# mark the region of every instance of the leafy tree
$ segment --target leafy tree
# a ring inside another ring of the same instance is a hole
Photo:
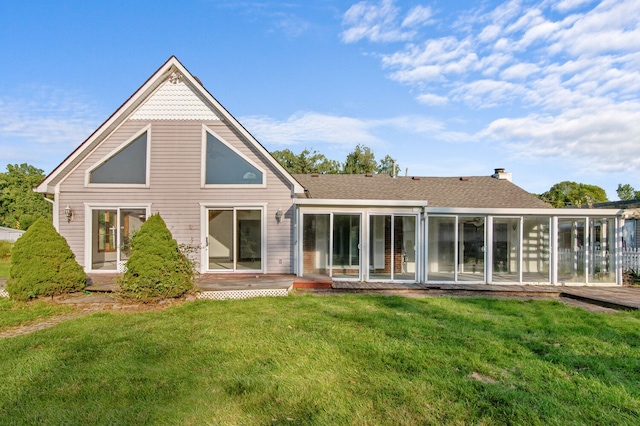
[[[369,147],[358,144],[354,150],[346,156],[346,160],[343,166],[342,173],[347,174],[360,174],[373,173],[378,171],[378,163],[376,162],[374,154]]]
[[[297,155],[288,149],[277,151],[271,153],[274,158],[290,173],[298,173],[302,174],[315,173],[321,173],[334,174],[338,173],[340,169],[340,165],[337,161],[327,159],[323,154],[305,148],[301,153]]]
[[[181,251],[177,243],[173,238],[164,221],[159,214],[154,214],[145,222],[133,237],[131,243],[131,254],[126,264],[126,271],[119,280],[121,294],[126,298],[134,299],[145,302],[159,300],[165,298],[179,297],[193,288],[195,275],[193,265],[186,255]]]
[[[623,201],[636,199],[640,198],[640,191],[636,191],[630,184],[619,184],[616,191],[619,199]]]
[[[0,173],[0,226],[4,226],[13,228],[26,230],[39,218],[51,218],[51,205],[43,199],[42,194],[36,193],[32,190],[44,179],[44,171],[35,167],[24,163],[22,164],[7,165],[7,172]]]
[[[400,169],[399,165],[395,162],[395,170],[394,165],[395,160],[389,155],[387,155],[382,159],[380,160],[378,165],[377,172],[381,174],[389,174],[393,176],[398,176]]]
[[[561,208],[567,206],[574,206],[578,207],[595,203],[608,201],[605,190],[598,186],[579,183],[568,181],[564,181],[554,185],[547,191],[538,197],[554,206],[552,207]]]
[[[10,278],[7,282],[7,290],[12,298],[19,300],[26,300],[40,296],[51,296],[79,291],[85,287],[86,281],[86,276],[82,268],[77,262],[67,242],[55,229],[49,219],[40,218],[15,242],[11,252],[11,261]]]

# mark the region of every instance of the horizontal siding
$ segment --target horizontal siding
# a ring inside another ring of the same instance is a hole
[[[266,171],[266,188],[201,188],[202,123],[197,121],[151,121],[151,135],[150,188],[88,188],[84,186],[84,172],[150,123],[136,121],[126,122],[81,163],[61,184],[59,200],[60,211],[60,231],[66,238],[80,262],[84,265],[84,205],[102,203],[151,205],[152,213],[159,212],[178,243],[201,245],[201,216],[200,203],[223,204],[268,204],[266,215],[267,239],[267,268],[269,273],[291,273],[293,269],[292,262],[292,240],[293,236],[291,187],[270,164],[264,161],[253,147],[246,143],[223,122],[207,122],[207,126]],[[74,212],[74,221],[67,223],[63,210],[68,204]],[[286,213],[280,224],[276,224],[275,215],[279,207]]]

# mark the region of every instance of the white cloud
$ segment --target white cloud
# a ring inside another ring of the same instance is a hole
[[[433,12],[431,8],[418,5],[412,9],[411,9],[403,21],[402,24],[403,27],[410,27],[422,25],[432,23]]]
[[[581,109],[571,109],[557,115],[546,115],[534,114],[519,118],[502,118],[494,121],[476,136],[480,138],[503,142],[508,141],[511,151],[517,155],[531,157],[562,157],[574,162],[567,167],[587,169],[597,172],[622,171],[635,173],[640,165],[640,144],[636,135],[640,135],[640,102],[628,102],[585,111]]]
[[[421,103],[426,105],[439,106],[447,104],[449,101],[447,97],[441,96],[435,94],[429,93],[418,95],[417,100]]]
[[[55,91],[51,91],[45,88],[39,97],[28,99],[0,99],[0,138],[17,138],[22,139],[29,143],[51,144],[66,143],[79,143],[87,137],[96,126],[96,118],[87,106],[74,100],[68,95]]]
[[[362,119],[350,117],[324,114],[315,112],[306,112],[293,115],[285,120],[277,120],[273,118],[264,116],[255,116],[243,117],[239,120],[263,144],[273,146],[298,146],[329,145],[339,148],[351,148],[358,144],[362,144],[372,147],[385,145],[384,139],[380,134],[389,131],[425,135],[442,134],[444,138],[452,138],[451,134],[445,133],[443,124],[437,121],[418,116],[401,116],[382,119]]]
[[[485,3],[470,11],[455,10],[449,17],[439,13],[435,31],[428,38],[417,33],[397,50],[380,54],[381,64],[391,79],[410,86],[418,103],[433,106],[447,105],[459,108],[469,107],[465,117],[480,124],[485,129],[466,140],[482,138],[505,145],[528,158],[545,158],[552,155],[566,157],[568,166],[590,167],[602,171],[624,168],[630,171],[640,164],[640,3],[636,0],[564,0],[557,2],[542,0],[528,2],[512,0],[501,4],[493,10],[487,10]],[[386,32],[403,31],[395,10],[394,20],[387,21]],[[445,138],[448,129],[437,131],[437,137]],[[389,0],[382,5],[394,6]]]
[[[374,42],[386,42],[409,41],[416,36],[416,28],[433,22],[433,12],[431,8],[419,5],[413,8],[402,19],[399,8],[394,5],[393,0],[383,0],[378,4],[362,1],[350,7],[343,16],[343,26],[347,28],[341,34],[342,41],[346,43],[353,43],[365,39]]]

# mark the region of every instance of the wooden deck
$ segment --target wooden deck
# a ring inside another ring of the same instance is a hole
[[[220,299],[287,295],[294,288],[303,290],[309,289],[332,293],[357,293],[412,294],[428,296],[449,295],[495,297],[512,297],[516,296],[558,298],[562,297],[613,309],[640,310],[640,286],[615,286],[607,287],[585,286],[501,285],[475,284],[423,284],[352,282],[329,282],[330,278],[323,276],[299,278],[293,275],[270,275],[204,274],[197,277],[196,286],[201,298]],[[87,290],[100,293],[111,293],[117,290],[116,280],[119,274],[89,274]],[[8,297],[6,290],[6,279],[0,279],[0,297]]]

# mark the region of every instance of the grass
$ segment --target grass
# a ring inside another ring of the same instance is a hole
[[[10,261],[8,261],[0,260],[0,279],[3,278],[7,278],[7,280],[10,276]]]
[[[570,308],[558,302],[443,298],[421,299],[374,296],[305,296],[229,301],[202,301],[187,303],[163,311],[132,314],[97,313],[25,336],[0,340],[0,424],[160,424],[164,425],[271,424],[393,424],[638,424],[640,416],[640,315],[636,313],[597,314]]]
[[[19,302],[6,298],[0,298],[0,332],[7,330],[9,328],[32,323],[45,319],[58,314],[68,313],[72,310],[69,307],[57,305],[41,301],[23,302]]]

